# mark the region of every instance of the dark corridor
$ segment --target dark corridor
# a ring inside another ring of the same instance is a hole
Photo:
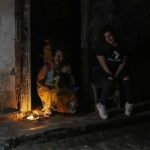
[[[43,47],[44,39],[45,39],[49,38],[53,40],[54,46],[54,50],[58,49],[62,49],[66,55],[69,63],[71,64],[72,70],[74,75],[76,79],[77,84],[80,85],[81,80],[80,69],[81,71],[80,64],[81,59],[80,40],[80,1],[78,0],[74,1],[66,0],[36,0],[38,1],[31,0],[31,57],[32,89],[32,108],[35,108],[41,105],[41,103],[36,90],[36,79],[39,68],[43,65],[43,57],[42,59],[43,51]]]

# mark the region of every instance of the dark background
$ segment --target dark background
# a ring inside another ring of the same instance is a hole
[[[132,81],[133,92],[135,101],[142,101],[150,99],[150,69],[149,65],[150,61],[150,24],[150,1],[146,0],[91,0],[90,3],[89,29],[90,35],[89,46],[90,44],[89,56],[88,60],[89,60],[90,69],[97,64],[95,57],[95,52],[99,47],[100,42],[99,33],[100,29],[105,25],[110,24],[114,26],[117,30],[121,39],[126,42],[129,53],[130,68]]]
[[[98,64],[96,59],[96,55],[95,51],[97,51],[99,47],[100,40],[99,39],[99,32],[102,27],[107,24],[111,24],[117,29],[120,36],[127,44],[127,46],[129,53],[130,68],[132,81],[133,92],[134,98],[136,102],[146,100],[150,98],[150,71],[149,67],[150,59],[150,43],[149,45],[150,37],[150,1],[146,0],[89,0],[88,19],[89,19],[88,24],[87,31],[89,36],[88,39],[88,50],[84,51],[89,55],[82,53],[82,58],[88,59],[86,64],[83,59],[81,60],[81,54],[82,50],[80,47],[81,43],[80,39],[82,33],[80,28],[81,24],[81,15],[80,13],[83,9],[80,4],[81,0],[36,0],[38,1],[31,0],[31,38],[32,60],[32,96],[33,106],[36,106],[40,104],[40,101],[37,95],[35,82],[38,70],[43,63],[41,58],[43,47],[43,40],[48,37],[54,40],[56,50],[58,48],[63,49],[68,59],[72,66],[73,72],[76,78],[77,83],[81,86],[81,76],[83,80],[85,75],[89,73],[88,80],[90,84],[90,74],[92,67]],[[81,70],[81,62],[85,64],[87,66],[82,66],[83,67],[88,66],[88,71],[81,74]],[[85,104],[87,103],[84,97]]]
[[[31,63],[32,75],[32,106],[33,108],[38,106],[41,104],[36,90],[36,79],[39,68],[43,65],[43,61],[42,57],[43,53],[43,47],[44,39],[45,39],[49,38],[53,40],[54,44],[54,49],[61,49],[65,52],[67,59],[71,65],[73,73],[76,79],[77,84],[80,85],[81,80],[81,76],[80,74],[81,70],[80,63],[81,59],[80,38],[81,33],[80,30],[80,1],[78,0],[35,0],[37,1],[31,0],[31,59],[32,65]]]

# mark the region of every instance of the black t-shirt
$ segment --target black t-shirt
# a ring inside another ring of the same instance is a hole
[[[107,44],[102,47],[101,48],[98,53],[97,56],[104,56],[106,60],[106,63],[111,71],[113,72],[111,73],[115,73],[119,65],[122,63],[124,55],[125,56],[127,56],[127,52],[124,46],[120,45],[116,47],[112,47],[114,46]]]

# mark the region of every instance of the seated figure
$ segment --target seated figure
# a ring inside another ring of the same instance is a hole
[[[71,73],[71,69],[69,65],[64,63],[64,60],[63,53],[61,50],[57,50],[54,55],[53,60],[50,64],[47,65],[47,64],[42,67],[39,72],[37,78],[38,94],[43,104],[43,106],[44,116],[49,117],[52,113],[52,111],[54,111],[66,113],[76,113],[77,99],[73,86],[74,88],[75,83],[73,77]]]

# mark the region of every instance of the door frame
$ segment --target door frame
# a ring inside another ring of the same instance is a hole
[[[30,0],[15,0],[15,11],[16,29],[15,50],[16,54],[15,53],[16,59],[16,98],[18,110],[19,110],[24,113],[31,111],[31,52],[30,33]]]

